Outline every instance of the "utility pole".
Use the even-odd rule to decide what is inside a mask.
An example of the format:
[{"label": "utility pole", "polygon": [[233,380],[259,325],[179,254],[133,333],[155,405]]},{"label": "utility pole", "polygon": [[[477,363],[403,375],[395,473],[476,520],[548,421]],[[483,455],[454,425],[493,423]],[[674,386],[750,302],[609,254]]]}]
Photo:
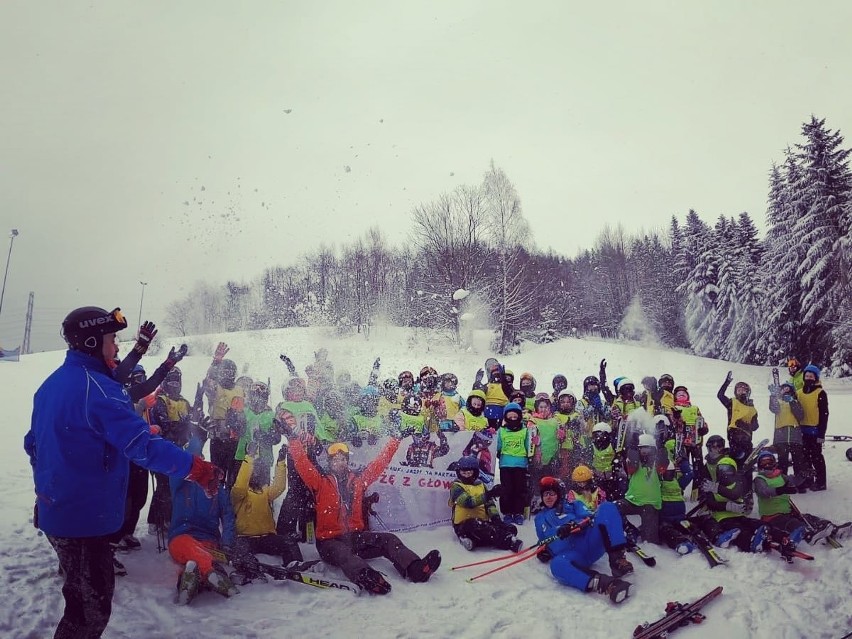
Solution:
[{"label": "utility pole", "polygon": [[10,235],[10,241],[9,252],[8,252],[3,282],[2,291],[0,291],[0,313],[2,313],[2,309],[3,299],[5,295],[5,291],[10,261],[13,245],[14,240],[19,234],[17,229],[12,229]]}]

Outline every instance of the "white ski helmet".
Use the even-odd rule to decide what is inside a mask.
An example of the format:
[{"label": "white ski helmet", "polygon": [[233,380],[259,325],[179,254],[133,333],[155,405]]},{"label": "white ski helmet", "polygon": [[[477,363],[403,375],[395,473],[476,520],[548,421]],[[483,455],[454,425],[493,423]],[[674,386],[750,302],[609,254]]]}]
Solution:
[{"label": "white ski helmet", "polygon": [[639,435],[638,445],[640,448],[647,447],[656,447],[656,440],[652,435],[645,433]]},{"label": "white ski helmet", "polygon": [[592,429],[592,433],[599,432],[605,432],[611,435],[612,431],[611,426],[605,422],[596,423]]}]

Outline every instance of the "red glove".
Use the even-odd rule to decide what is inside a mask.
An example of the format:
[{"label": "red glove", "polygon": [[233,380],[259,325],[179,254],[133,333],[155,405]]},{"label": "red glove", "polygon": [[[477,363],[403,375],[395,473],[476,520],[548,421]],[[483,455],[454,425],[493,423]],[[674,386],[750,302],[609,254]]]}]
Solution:
[{"label": "red glove", "polygon": [[185,479],[196,483],[204,489],[205,494],[211,498],[217,494],[219,486],[224,474],[220,469],[213,464],[204,460],[199,456],[194,456],[193,463],[190,471]]},{"label": "red glove", "polygon": [[149,433],[156,436],[161,434],[161,429],[159,425],[155,424],[150,424],[149,427]]}]

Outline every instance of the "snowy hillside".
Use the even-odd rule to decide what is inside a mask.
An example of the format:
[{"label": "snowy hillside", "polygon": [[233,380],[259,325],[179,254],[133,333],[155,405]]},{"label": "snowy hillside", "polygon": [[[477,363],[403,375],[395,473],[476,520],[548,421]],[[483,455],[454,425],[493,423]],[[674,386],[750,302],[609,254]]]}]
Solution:
[{"label": "snowy hillside", "polygon": [[[246,585],[238,596],[228,600],[207,592],[186,608],[171,603],[178,568],[167,555],[156,553],[156,540],[145,534],[144,513],[138,531],[143,550],[122,556],[130,575],[117,579],[112,617],[105,638],[234,637],[413,637],[502,638],[629,637],[637,623],[658,618],[669,600],[689,601],[721,584],[725,593],[706,608],[706,623],[679,630],[675,636],[687,638],[840,638],[852,630],[852,540],[840,549],[802,545],[816,560],[786,565],[775,555],[743,555],[734,550],[723,551],[730,564],[710,570],[699,553],[681,557],[664,547],[646,546],[659,562],[651,569],[637,562],[631,598],[617,608],[600,595],[582,593],[557,585],[544,565],[533,559],[473,583],[465,582],[477,569],[451,572],[449,567],[497,555],[499,551],[466,552],[448,527],[400,535],[419,554],[438,547],[443,555],[443,566],[428,584],[405,583],[385,560],[373,560],[373,565],[387,574],[394,590],[385,598],[325,591],[285,582]],[[24,356],[19,363],[0,363],[0,385],[4,390],[6,446],[0,454],[4,490],[0,495],[0,566],[6,591],[0,616],[0,635],[17,639],[50,637],[61,614],[62,600],[55,553],[31,525],[33,498],[32,476],[21,444],[30,421],[32,395],[43,379],[63,361],[63,351]],[[319,347],[326,347],[338,373],[347,370],[362,384],[376,355],[382,357],[382,376],[395,376],[402,368],[417,371],[423,364],[459,374],[460,388],[468,388],[489,352],[457,352],[444,343],[430,344],[401,329],[374,329],[368,341],[358,335],[339,340],[320,328],[230,334],[187,339],[194,353],[182,362],[185,395],[191,397],[196,381],[202,378],[217,340],[227,340],[241,373],[272,380],[273,401],[287,374],[277,355],[285,351],[301,372]],[[523,354],[504,359],[517,376],[525,370],[535,374],[540,390],[549,390],[552,375],[564,372],[572,390],[579,391],[584,376],[597,373],[599,360],[607,358],[609,377],[672,374],[678,384],[686,384],[714,433],[724,434],[725,410],[714,396],[728,369],[751,385],[762,425],[755,438],[771,437],[773,421],[768,406],[769,369],[727,363],[639,345],[570,339],[543,346],[529,346]],[[845,459],[846,444],[828,443],[826,449],[829,491],[796,496],[800,508],[840,522],[852,519],[852,464]],[[829,433],[852,433],[852,383],[825,379],[831,410]],[[531,523],[520,530],[527,545],[536,539]],[[164,352],[142,362],[153,371]],[[317,557],[313,547],[302,546],[306,558]]]}]

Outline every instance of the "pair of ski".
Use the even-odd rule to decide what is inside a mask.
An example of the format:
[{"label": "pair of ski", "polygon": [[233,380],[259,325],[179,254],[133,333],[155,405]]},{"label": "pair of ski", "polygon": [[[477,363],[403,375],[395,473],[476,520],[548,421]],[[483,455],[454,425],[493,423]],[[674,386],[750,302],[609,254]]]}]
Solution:
[{"label": "pair of ski", "polygon": [[680,627],[701,623],[706,617],[701,612],[703,607],[722,593],[722,586],[718,586],[699,599],[690,604],[683,604],[679,602],[669,602],[666,607],[664,616],[655,622],[640,625],[633,631],[633,639],[664,639]]}]

